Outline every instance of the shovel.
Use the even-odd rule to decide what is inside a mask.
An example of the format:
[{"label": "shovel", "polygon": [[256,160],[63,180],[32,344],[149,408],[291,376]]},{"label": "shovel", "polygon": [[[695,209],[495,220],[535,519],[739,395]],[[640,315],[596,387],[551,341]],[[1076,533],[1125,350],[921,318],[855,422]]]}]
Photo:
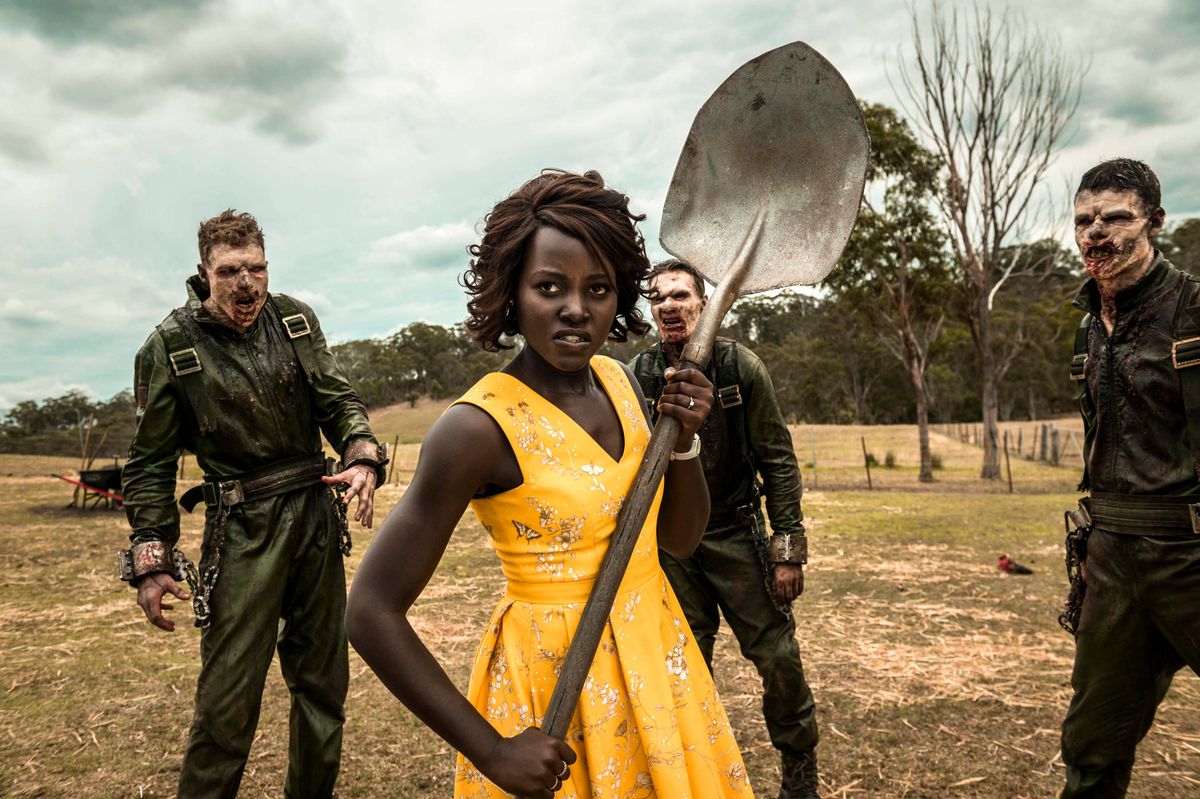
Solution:
[{"label": "shovel", "polygon": [[[682,355],[679,368],[704,368],[710,359],[713,340],[726,312],[740,295],[820,281],[832,270],[851,233],[862,195],[870,148],[866,128],[853,93],[833,66],[807,44],[796,42],[768,52],[743,65],[722,83],[697,114],[679,158],[664,207],[660,241],[666,250],[695,267],[715,288]],[[540,731],[564,739],[613,602],[680,429],[678,420],[660,413],[642,463],[620,511],[612,539],[561,670]]]}]

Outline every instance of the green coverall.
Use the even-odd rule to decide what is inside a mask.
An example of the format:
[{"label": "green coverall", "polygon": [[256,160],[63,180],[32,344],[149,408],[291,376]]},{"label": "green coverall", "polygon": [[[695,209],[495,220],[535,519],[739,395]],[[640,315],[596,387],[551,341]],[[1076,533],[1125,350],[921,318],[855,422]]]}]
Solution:
[{"label": "green coverall", "polygon": [[[1087,544],[1086,590],[1077,633],[1072,685],[1075,691],[1062,727],[1062,751],[1067,770],[1063,799],[1124,797],[1129,784],[1137,745],[1146,733],[1175,673],[1185,665],[1200,674],[1200,536],[1187,532],[1120,529],[1097,516]],[[1111,336],[1100,321],[1100,298],[1093,280],[1086,282],[1074,304],[1092,315],[1086,322],[1087,354],[1081,398],[1089,444],[1085,480],[1094,494],[1171,496],[1200,495],[1200,481],[1189,437],[1180,374],[1172,364],[1173,323],[1186,277],[1158,254],[1146,277],[1116,295],[1117,315]]]},{"label": "green coverall", "polygon": [[[201,666],[192,725],[179,784],[179,797],[236,797],[257,724],[264,682],[275,647],[292,697],[288,772],[284,794],[289,797],[331,797],[339,769],[344,701],[348,685],[348,655],[344,629],[345,579],[330,491],[320,483],[234,507],[228,516],[218,578],[211,598],[212,622],[201,634]],[[175,503],[175,475],[181,450],[192,451],[208,479],[229,479],[283,460],[322,452],[321,433],[341,453],[355,438],[374,441],[363,405],[336,364],[311,308],[295,302],[309,323],[314,372],[310,383],[271,301],[244,335],[216,321],[202,305],[208,290],[195,275],[188,280],[187,331],[202,368],[203,393],[194,409],[183,386],[171,368],[161,331],[152,333],[136,357],[135,386],[139,420],[124,472],[124,502],[135,542],[158,539],[173,547],[179,537],[179,512]],[[215,508],[207,508],[202,570],[210,563]]]},{"label": "green coverall", "polygon": [[[698,432],[702,440],[701,458],[712,505],[709,524],[694,554],[682,560],[660,550],[660,561],[681,604],[697,642],[711,670],[714,643],[722,614],[730,625],[744,656],[753,663],[763,681],[763,712],[772,744],[784,754],[799,755],[814,748],[818,741],[814,698],[806,681],[795,637],[795,623],[790,608],[781,609],[774,596],[773,564],[769,563],[757,479],[761,476],[767,511],[775,534],[804,534],[800,476],[792,442],[764,364],[752,351],[730,340],[717,338],[706,374],[720,395],[733,393],[725,383],[734,371],[742,404],[725,408],[718,401]],[[667,365],[659,343],[629,362],[653,413],[665,382],[662,374]]]}]

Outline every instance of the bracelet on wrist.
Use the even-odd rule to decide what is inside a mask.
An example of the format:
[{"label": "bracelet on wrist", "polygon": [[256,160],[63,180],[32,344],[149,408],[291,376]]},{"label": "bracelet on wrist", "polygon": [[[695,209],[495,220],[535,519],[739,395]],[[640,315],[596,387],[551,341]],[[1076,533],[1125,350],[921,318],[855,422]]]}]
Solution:
[{"label": "bracelet on wrist", "polygon": [[672,451],[670,454],[670,460],[675,461],[690,460],[695,458],[699,455],[701,447],[701,442],[698,434],[693,434],[691,445],[688,450],[681,452]]}]

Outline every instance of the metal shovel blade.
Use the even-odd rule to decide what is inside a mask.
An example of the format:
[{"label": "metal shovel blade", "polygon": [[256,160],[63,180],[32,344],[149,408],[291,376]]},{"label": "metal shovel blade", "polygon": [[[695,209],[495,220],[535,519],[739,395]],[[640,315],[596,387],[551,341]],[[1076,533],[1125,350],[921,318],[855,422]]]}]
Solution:
[{"label": "metal shovel blade", "polygon": [[801,41],[765,53],[742,66],[721,84],[697,114],[676,166],[663,211],[660,240],[667,251],[698,269],[711,283],[719,284],[761,208],[764,225],[753,261],[735,291],[739,295],[800,284],[816,284],[833,269],[849,237],[860,205],[869,154],[868,134],[854,95],[837,70],[821,55]]}]

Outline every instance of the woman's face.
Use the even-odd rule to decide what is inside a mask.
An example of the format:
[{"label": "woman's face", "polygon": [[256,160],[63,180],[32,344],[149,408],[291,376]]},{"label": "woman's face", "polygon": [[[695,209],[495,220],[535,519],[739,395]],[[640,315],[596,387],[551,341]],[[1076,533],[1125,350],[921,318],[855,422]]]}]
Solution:
[{"label": "woman's face", "polygon": [[527,343],[548,365],[561,372],[575,372],[585,368],[608,337],[617,309],[617,293],[611,271],[593,257],[581,241],[550,227],[542,227],[535,234],[527,250],[515,293],[515,307],[519,328]]}]

